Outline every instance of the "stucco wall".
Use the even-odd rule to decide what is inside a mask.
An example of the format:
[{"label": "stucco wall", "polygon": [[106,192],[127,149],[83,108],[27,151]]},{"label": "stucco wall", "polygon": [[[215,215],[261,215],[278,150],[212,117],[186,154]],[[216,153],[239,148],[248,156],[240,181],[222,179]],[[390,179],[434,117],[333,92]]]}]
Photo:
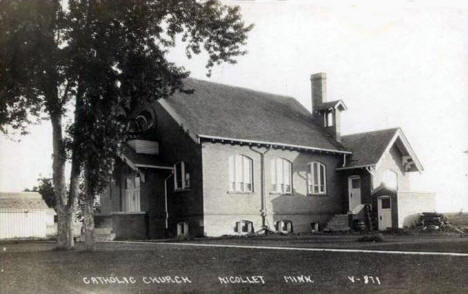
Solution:
[{"label": "stucco wall", "polygon": [[[343,193],[339,175],[334,171],[341,159],[337,156],[277,149],[271,149],[265,155],[265,189],[267,216],[267,225],[273,230],[276,221],[284,219],[293,221],[294,232],[301,232],[310,231],[310,222],[318,222],[324,225],[333,214],[341,212],[343,203]],[[204,227],[206,236],[214,236],[234,233],[235,222],[243,219],[253,221],[255,231],[261,228],[261,156],[248,146],[244,146],[206,142],[202,143],[204,210],[205,218]],[[228,157],[234,154],[240,154],[250,157],[253,161],[253,193],[235,193],[229,192],[229,168]],[[293,193],[289,195],[280,195],[272,192],[270,174],[271,160],[280,157],[290,161],[293,167],[292,186]],[[327,195],[307,195],[307,164],[312,161],[319,161],[327,165]],[[253,148],[261,152],[265,152],[266,148]]]},{"label": "stucco wall", "polygon": [[402,164],[402,155],[398,150],[395,145],[387,152],[385,152],[381,161],[375,172],[373,180],[373,185],[374,189],[378,187],[382,182],[382,179],[386,170],[391,170],[397,174],[398,184],[398,191],[409,191],[410,189],[409,173],[404,171]]},{"label": "stucco wall", "polygon": [[410,192],[398,192],[398,227],[400,228],[409,227],[415,224],[419,217],[419,214],[423,212],[434,212],[436,208],[436,201],[434,193]]}]

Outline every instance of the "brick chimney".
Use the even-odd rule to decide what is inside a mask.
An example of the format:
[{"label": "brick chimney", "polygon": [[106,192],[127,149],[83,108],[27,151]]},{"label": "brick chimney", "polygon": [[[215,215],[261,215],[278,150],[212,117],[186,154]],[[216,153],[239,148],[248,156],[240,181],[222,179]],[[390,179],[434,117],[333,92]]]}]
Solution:
[{"label": "brick chimney", "polygon": [[311,75],[312,113],[314,120],[324,128],[336,141],[341,142],[341,112],[347,109],[342,100],[331,101],[327,101],[327,94],[326,73],[316,73]]},{"label": "brick chimney", "polygon": [[321,104],[322,103],[327,101],[327,92],[326,73],[320,72],[322,73],[316,73],[311,75],[311,88],[312,96],[312,113],[315,117],[316,116],[318,111],[317,106]]}]

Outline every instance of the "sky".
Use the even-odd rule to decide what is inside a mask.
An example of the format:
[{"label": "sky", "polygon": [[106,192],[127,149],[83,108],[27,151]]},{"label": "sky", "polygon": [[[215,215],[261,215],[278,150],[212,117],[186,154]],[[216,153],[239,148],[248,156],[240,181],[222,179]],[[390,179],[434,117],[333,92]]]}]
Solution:
[{"label": "sky", "polygon": [[[424,167],[424,172],[411,175],[411,190],[436,192],[439,212],[468,210],[468,154],[464,153],[468,148],[468,5],[447,1],[395,1],[376,4],[360,1],[292,1],[243,0],[223,2],[230,5],[240,5],[245,22],[256,24],[250,33],[247,46],[248,54],[239,58],[237,64],[217,66],[209,79],[206,75],[204,55],[187,60],[182,46],[175,48],[167,58],[191,71],[192,77],[294,97],[307,108],[311,107],[310,75],[317,72],[327,72],[328,94],[329,100],[342,99],[349,109],[342,115],[342,133],[347,134],[396,127],[401,127]],[[46,121],[41,125],[30,128],[30,135],[21,138],[21,142],[17,143],[0,136],[0,191],[19,191],[34,185],[38,176],[51,176],[51,134],[50,123]]]}]

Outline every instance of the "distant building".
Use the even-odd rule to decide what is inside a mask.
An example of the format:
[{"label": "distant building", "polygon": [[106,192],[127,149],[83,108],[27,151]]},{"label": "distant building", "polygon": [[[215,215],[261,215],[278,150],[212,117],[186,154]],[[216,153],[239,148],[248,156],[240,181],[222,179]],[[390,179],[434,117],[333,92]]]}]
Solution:
[{"label": "distant building", "polygon": [[39,193],[35,192],[7,193],[0,192],[0,239],[17,239],[40,238],[47,238],[48,232],[54,229],[54,219],[55,211],[47,206]]},{"label": "distant building", "polygon": [[343,136],[341,132],[341,113],[348,109],[342,100],[328,101],[326,93],[326,74],[320,73],[311,76],[312,96],[312,110],[307,110],[293,98],[187,78],[184,85],[194,93],[179,92],[141,110],[136,117],[136,122],[143,130],[137,138],[128,142],[110,186],[101,198],[101,214],[96,216],[97,233],[112,232],[111,238],[130,239],[156,238],[179,235],[214,236],[251,233],[266,229],[281,232],[307,232],[313,230],[349,230],[353,223],[358,221],[370,228],[382,230],[410,225],[419,212],[434,210],[434,195],[410,192],[409,173],[422,172],[423,168],[402,130],[397,128]]}]

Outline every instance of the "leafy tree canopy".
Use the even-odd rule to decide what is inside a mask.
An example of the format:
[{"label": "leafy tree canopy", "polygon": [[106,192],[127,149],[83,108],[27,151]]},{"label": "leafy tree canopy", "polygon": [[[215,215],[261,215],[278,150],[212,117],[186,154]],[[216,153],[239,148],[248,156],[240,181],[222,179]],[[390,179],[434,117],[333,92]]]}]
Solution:
[{"label": "leafy tree canopy", "polygon": [[[43,117],[50,119],[52,125],[53,143],[53,183],[59,218],[59,232],[63,232],[60,219],[68,217],[78,195],[80,177],[84,176],[85,196],[91,198],[106,185],[114,164],[114,159],[121,143],[127,139],[129,122],[133,111],[140,106],[168,96],[177,90],[183,90],[183,79],[190,74],[182,67],[167,60],[166,53],[180,40],[188,57],[204,52],[207,56],[206,70],[209,76],[213,66],[224,62],[235,63],[235,58],[247,52],[243,49],[252,26],[244,24],[238,7],[225,6],[216,0],[199,1],[187,0],[0,0],[0,131],[4,133],[15,132],[25,133],[27,125]],[[64,173],[66,158],[71,159],[72,168],[68,192]],[[64,129],[64,114],[68,108],[73,112],[73,117]]]}]

